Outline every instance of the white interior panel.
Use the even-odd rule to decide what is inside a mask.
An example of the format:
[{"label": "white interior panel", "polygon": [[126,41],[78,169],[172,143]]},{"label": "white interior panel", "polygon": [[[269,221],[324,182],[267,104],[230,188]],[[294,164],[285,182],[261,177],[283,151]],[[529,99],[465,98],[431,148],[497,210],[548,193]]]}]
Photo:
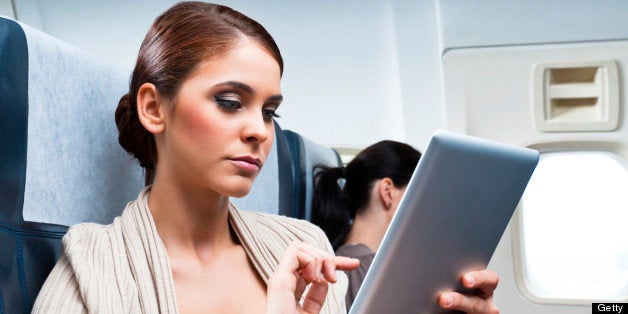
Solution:
[{"label": "white interior panel", "polygon": [[5,16],[10,18],[15,19],[15,13],[13,7],[12,1],[10,0],[0,0],[0,16]]}]

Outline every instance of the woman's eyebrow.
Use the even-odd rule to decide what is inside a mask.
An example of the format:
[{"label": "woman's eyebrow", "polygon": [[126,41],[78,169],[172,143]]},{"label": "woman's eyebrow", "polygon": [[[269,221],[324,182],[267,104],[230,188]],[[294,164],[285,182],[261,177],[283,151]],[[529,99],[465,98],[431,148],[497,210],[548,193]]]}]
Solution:
[{"label": "woman's eyebrow", "polygon": [[275,95],[271,96],[266,100],[272,102],[281,103],[283,100],[283,96],[281,95]]},{"label": "woman's eyebrow", "polygon": [[244,83],[236,81],[227,81],[214,85],[217,86],[228,86],[236,89],[242,92],[249,94],[254,94],[254,91],[252,87]]},{"label": "woman's eyebrow", "polygon": [[[228,86],[238,90],[247,94],[253,94],[255,93],[253,88],[247,84],[241,82],[235,81],[227,81],[214,85],[220,87],[224,86]],[[279,102],[283,101],[283,96],[279,94],[280,95],[273,95],[271,96],[266,100],[274,102]]]}]

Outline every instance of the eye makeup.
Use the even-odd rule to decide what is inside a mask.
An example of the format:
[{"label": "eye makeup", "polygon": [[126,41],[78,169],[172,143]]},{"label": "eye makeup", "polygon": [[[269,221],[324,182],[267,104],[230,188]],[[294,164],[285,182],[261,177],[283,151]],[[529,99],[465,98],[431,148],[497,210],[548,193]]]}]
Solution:
[{"label": "eye makeup", "polygon": [[227,111],[234,111],[242,108],[242,104],[238,101],[237,100],[229,99],[223,96],[217,95],[215,95],[214,98],[218,106]]}]

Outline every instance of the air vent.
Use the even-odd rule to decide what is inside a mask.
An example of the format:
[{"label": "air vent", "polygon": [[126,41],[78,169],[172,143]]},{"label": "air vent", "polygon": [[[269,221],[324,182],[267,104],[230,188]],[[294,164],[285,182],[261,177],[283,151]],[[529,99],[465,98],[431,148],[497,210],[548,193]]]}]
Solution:
[{"label": "air vent", "polygon": [[566,63],[536,64],[533,73],[533,91],[535,120],[538,131],[546,132],[601,131],[611,131],[617,127],[619,110],[619,97],[617,68],[614,61],[598,61],[596,62]]}]

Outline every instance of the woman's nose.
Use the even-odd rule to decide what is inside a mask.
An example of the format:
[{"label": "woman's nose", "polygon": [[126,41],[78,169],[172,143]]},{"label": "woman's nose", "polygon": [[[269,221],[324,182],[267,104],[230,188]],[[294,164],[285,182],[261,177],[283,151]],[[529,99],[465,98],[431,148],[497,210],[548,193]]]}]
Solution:
[{"label": "woman's nose", "polygon": [[262,112],[255,112],[247,116],[245,123],[244,130],[242,136],[243,140],[247,142],[260,143],[265,142],[268,138],[270,133],[269,128],[273,127],[273,123],[269,123],[265,120]]}]

